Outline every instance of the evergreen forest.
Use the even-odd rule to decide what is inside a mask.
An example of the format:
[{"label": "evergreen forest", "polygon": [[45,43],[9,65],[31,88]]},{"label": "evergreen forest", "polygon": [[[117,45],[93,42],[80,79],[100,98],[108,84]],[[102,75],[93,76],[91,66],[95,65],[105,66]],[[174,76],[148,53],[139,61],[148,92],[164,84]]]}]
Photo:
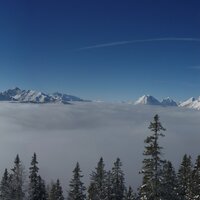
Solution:
[{"label": "evergreen forest", "polygon": [[193,163],[190,155],[185,154],[177,170],[175,170],[171,161],[165,159],[163,155],[163,147],[159,145],[159,141],[165,136],[164,134],[166,130],[162,125],[158,115],[155,115],[149,126],[149,133],[147,137],[144,141],[144,147],[142,168],[140,172],[138,172],[142,177],[142,184],[137,189],[133,186],[126,185],[125,178],[125,172],[121,169],[123,168],[121,158],[117,158],[110,170],[105,170],[105,164],[103,158],[101,157],[98,162],[95,169],[90,173],[90,183],[86,186],[82,179],[83,175],[80,164],[77,162],[72,173],[71,179],[68,185],[62,186],[59,179],[56,180],[50,184],[47,184],[39,172],[39,166],[36,153],[33,154],[28,171],[28,175],[26,175],[25,170],[19,155],[16,155],[13,166],[10,170],[6,169],[3,171],[0,186],[0,199],[3,200],[83,200],[200,200],[200,155],[196,158],[196,162]]}]

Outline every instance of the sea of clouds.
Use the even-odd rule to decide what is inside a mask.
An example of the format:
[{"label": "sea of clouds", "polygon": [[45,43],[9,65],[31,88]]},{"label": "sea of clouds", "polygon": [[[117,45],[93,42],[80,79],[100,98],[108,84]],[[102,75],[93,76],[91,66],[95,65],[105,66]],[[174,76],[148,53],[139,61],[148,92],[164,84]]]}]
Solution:
[{"label": "sea of clouds", "polygon": [[4,103],[0,103],[0,174],[2,175],[5,168],[11,169],[16,154],[19,154],[25,166],[27,173],[33,153],[36,152],[38,157],[40,173],[47,182],[60,178],[65,190],[66,190],[74,168],[78,160],[84,175],[84,182],[88,185],[90,172],[95,168],[98,161],[101,156],[103,157],[106,165],[106,169],[111,169],[114,161],[119,156],[123,164],[123,169],[126,175],[126,183],[132,185],[136,188],[141,182],[141,176],[139,172],[142,166],[144,143],[144,139],[151,133],[148,129],[149,124],[155,114],[159,114],[161,122],[166,129],[164,138],[161,138],[160,143],[163,147],[163,157],[172,161],[176,169],[182,159],[182,156],[186,153],[191,154],[194,160],[200,152],[200,111],[173,107],[145,106],[138,106],[120,103],[86,103],[77,103],[73,105],[49,104],[40,105],[36,104]]}]

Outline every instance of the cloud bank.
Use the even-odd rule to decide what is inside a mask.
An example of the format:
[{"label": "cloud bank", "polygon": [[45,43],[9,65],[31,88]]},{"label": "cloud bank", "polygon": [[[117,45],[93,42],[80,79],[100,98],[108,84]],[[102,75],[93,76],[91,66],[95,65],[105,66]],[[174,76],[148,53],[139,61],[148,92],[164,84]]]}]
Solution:
[{"label": "cloud bank", "polygon": [[2,175],[5,167],[11,168],[17,152],[23,161],[27,170],[28,170],[33,152],[37,152],[41,175],[49,182],[53,179],[60,178],[66,190],[76,162],[79,161],[84,175],[84,181],[88,183],[91,172],[95,167],[100,157],[103,156],[107,169],[111,168],[113,163],[117,157],[120,157],[123,163],[123,168],[126,175],[126,183],[137,187],[140,183],[141,177],[138,173],[141,168],[142,164],[144,145],[143,141],[149,133],[148,126],[154,115],[158,113],[163,124],[167,131],[165,132],[166,136],[160,142],[164,149],[164,157],[173,161],[176,167],[180,162],[184,153],[190,154],[195,158],[200,152],[199,146],[200,136],[200,112],[195,110],[176,108],[165,108],[154,106],[137,106],[125,104],[97,103],[78,103],[74,105],[41,105],[0,103],[0,169]]}]

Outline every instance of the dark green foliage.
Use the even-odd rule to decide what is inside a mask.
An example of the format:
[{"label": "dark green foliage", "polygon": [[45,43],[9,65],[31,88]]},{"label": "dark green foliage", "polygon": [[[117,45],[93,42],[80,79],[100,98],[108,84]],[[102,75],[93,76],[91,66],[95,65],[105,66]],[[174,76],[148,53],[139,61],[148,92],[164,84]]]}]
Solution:
[{"label": "dark green foliage", "polygon": [[192,175],[192,195],[194,200],[200,200],[200,155],[199,155],[196,160],[196,161]]},{"label": "dark green foliage", "polygon": [[37,166],[38,162],[37,161],[37,157],[35,153],[34,154],[32,158],[31,165],[30,169],[29,167],[30,172],[29,177],[30,181],[29,186],[29,200],[46,200],[47,198],[46,190],[45,188],[45,184],[41,177],[38,174],[39,168]]},{"label": "dark green foliage", "polygon": [[0,186],[0,199],[3,200],[9,200],[10,198],[10,184],[9,175],[7,169],[5,169],[4,174],[1,181]]},{"label": "dark green foliage", "polygon": [[112,186],[111,192],[112,191],[111,195],[111,199],[114,200],[120,200],[124,199],[125,195],[125,189],[124,178],[124,174],[121,168],[122,166],[122,164],[119,158],[118,157],[115,163],[114,161],[114,167],[112,169],[112,174],[111,178]]},{"label": "dark green foliage", "polygon": [[105,166],[103,161],[103,157],[102,159],[101,157],[97,165],[96,170],[92,172],[91,177],[91,182],[88,191],[89,198],[93,200],[105,199],[106,197],[106,178],[107,174],[104,168]]},{"label": "dark green foliage", "polygon": [[73,177],[70,182],[68,194],[68,200],[85,200],[86,198],[85,191],[86,189],[82,181],[81,182],[81,177],[82,179],[83,175],[81,175],[81,171],[79,165],[79,163],[77,163],[75,169],[73,171]]},{"label": "dark green foliage", "polygon": [[125,200],[136,200],[137,197],[135,193],[134,193],[132,188],[130,187],[132,186],[129,186],[128,191],[127,191],[125,196]]},{"label": "dark green foliage", "polygon": [[105,185],[106,183],[106,188],[105,186],[106,190],[106,199],[104,200],[111,200],[112,194],[112,175],[111,171],[108,171],[107,174],[106,181]]},{"label": "dark green foliage", "polygon": [[24,182],[24,176],[23,167],[20,160],[19,156],[17,155],[14,162],[14,166],[11,170],[10,179],[10,186],[11,194],[11,198],[17,200],[22,200],[24,196],[23,188]]},{"label": "dark green foliage", "polygon": [[158,115],[155,115],[154,118],[153,122],[150,123],[149,129],[151,130],[152,134],[146,138],[145,143],[146,144],[144,153],[142,154],[146,157],[143,161],[143,167],[141,172],[143,175],[143,183],[141,187],[140,188],[140,196],[141,200],[159,200],[163,198],[161,198],[162,188],[161,178],[162,174],[162,166],[164,161],[161,158],[161,151],[162,147],[160,147],[158,143],[159,137],[163,137],[164,135],[160,132],[165,130],[159,120],[159,119]]},{"label": "dark green foliage", "polygon": [[37,196],[38,200],[46,200],[47,199],[47,195],[45,186],[45,182],[44,181],[41,177],[42,176],[38,176],[38,186],[37,184],[38,198]]},{"label": "dark green foliage", "polygon": [[32,166],[28,169],[30,170],[29,174],[30,173],[29,177],[30,181],[29,188],[29,199],[32,200],[37,200],[38,198],[38,174],[39,168],[37,166],[38,162],[37,161],[37,157],[35,153],[34,154],[32,158],[31,165]]},{"label": "dark green foliage", "polygon": [[54,182],[53,184],[52,184],[48,200],[64,200],[62,188],[60,184],[60,182],[58,178],[55,184]]},{"label": "dark green foliage", "polygon": [[96,190],[95,183],[92,182],[92,184],[91,182],[88,188],[88,199],[91,200],[95,200],[96,198]]},{"label": "dark green foliage", "polygon": [[191,157],[185,154],[182,161],[181,165],[179,169],[177,177],[178,177],[178,193],[181,200],[192,200],[192,166]]},{"label": "dark green foliage", "polygon": [[178,200],[178,184],[175,170],[174,169],[171,162],[170,161],[166,161],[163,167],[162,184],[162,195],[164,200]]}]

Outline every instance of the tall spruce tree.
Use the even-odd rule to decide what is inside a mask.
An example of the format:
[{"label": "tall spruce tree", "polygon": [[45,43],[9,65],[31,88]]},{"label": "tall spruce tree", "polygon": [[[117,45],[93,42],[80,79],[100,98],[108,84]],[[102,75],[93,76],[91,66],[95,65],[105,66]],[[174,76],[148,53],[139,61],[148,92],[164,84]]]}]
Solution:
[{"label": "tall spruce tree", "polygon": [[174,169],[171,162],[170,161],[166,161],[163,167],[162,184],[162,192],[164,200],[177,200],[179,199],[178,194],[178,184],[175,170]]},{"label": "tall spruce tree", "polygon": [[11,199],[10,194],[10,184],[9,175],[7,169],[5,169],[0,185],[0,199],[3,200],[9,200]]},{"label": "tall spruce tree", "polygon": [[29,186],[29,200],[38,200],[38,193],[39,195],[38,186],[38,173],[39,169],[37,165],[38,163],[36,154],[35,152],[32,158],[31,165],[32,166],[28,169],[30,170],[29,174],[30,173],[29,177],[30,181]]},{"label": "tall spruce tree", "polygon": [[192,195],[194,200],[200,200],[200,155],[199,155],[196,160],[196,161],[192,175]]},{"label": "tall spruce tree", "polygon": [[88,193],[87,199],[90,200],[96,199],[96,195],[95,190],[96,192],[95,183],[91,182],[89,186],[87,191]]},{"label": "tall spruce tree", "polygon": [[124,174],[121,168],[122,167],[122,163],[118,157],[116,160],[116,162],[114,162],[114,167],[113,167],[111,172],[112,174],[112,179],[111,177],[112,184],[112,188],[111,199],[114,200],[123,200],[125,196],[125,189],[124,178]]},{"label": "tall spruce tree", "polygon": [[105,188],[106,190],[106,196],[105,200],[111,200],[112,196],[112,175],[111,171],[108,171],[107,173],[106,180],[106,184],[105,182],[106,186]]},{"label": "tall spruce tree", "polygon": [[23,190],[24,190],[24,183],[25,179],[24,174],[24,169],[19,157],[19,155],[17,155],[14,162],[14,166],[11,170],[10,179],[10,194],[12,199],[18,200],[22,200],[24,198],[25,194]]},{"label": "tall spruce tree", "polygon": [[152,133],[151,135],[146,138],[145,143],[146,144],[144,153],[142,154],[146,157],[143,161],[143,167],[141,172],[143,175],[143,183],[141,187],[140,188],[140,199],[143,200],[161,200],[162,198],[162,182],[161,184],[162,176],[162,167],[164,162],[161,157],[161,152],[162,148],[163,147],[159,146],[158,140],[159,142],[159,138],[164,136],[161,131],[165,131],[165,127],[164,129],[159,119],[159,115],[155,115],[153,120],[154,121],[150,123],[149,128]]},{"label": "tall spruce tree", "polygon": [[77,163],[75,169],[73,171],[73,177],[70,182],[69,187],[68,196],[68,200],[85,200],[86,198],[85,191],[86,189],[83,182],[82,183],[81,179],[83,176],[82,174],[81,176],[81,171],[79,165],[79,163]]},{"label": "tall spruce tree", "polygon": [[34,154],[32,158],[31,165],[31,167],[29,169],[29,177],[30,181],[29,186],[29,200],[46,200],[47,196],[45,187],[45,183],[44,182],[38,173],[39,169],[37,165],[38,165],[37,157],[35,153]]},{"label": "tall spruce tree", "polygon": [[46,200],[47,198],[47,194],[46,189],[45,182],[41,177],[39,174],[38,179],[38,183],[37,187],[38,195],[38,200]]},{"label": "tall spruce tree", "polygon": [[63,192],[62,187],[60,184],[60,182],[58,178],[56,182],[57,183],[52,183],[52,185],[50,191],[49,197],[48,200],[64,200]]},{"label": "tall spruce tree", "polygon": [[187,154],[186,153],[183,157],[183,159],[177,175],[178,179],[178,193],[181,200],[193,200],[192,193],[192,165],[191,156],[187,156]]},{"label": "tall spruce tree", "polygon": [[106,197],[106,174],[107,174],[104,168],[105,168],[105,165],[102,157],[101,157],[97,165],[96,170],[92,172],[91,177],[91,182],[88,191],[89,195],[89,199],[94,200],[104,200]]}]

